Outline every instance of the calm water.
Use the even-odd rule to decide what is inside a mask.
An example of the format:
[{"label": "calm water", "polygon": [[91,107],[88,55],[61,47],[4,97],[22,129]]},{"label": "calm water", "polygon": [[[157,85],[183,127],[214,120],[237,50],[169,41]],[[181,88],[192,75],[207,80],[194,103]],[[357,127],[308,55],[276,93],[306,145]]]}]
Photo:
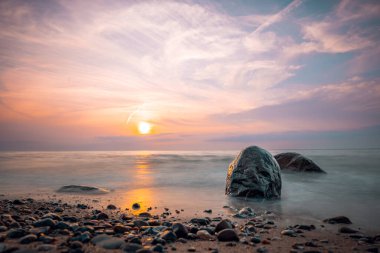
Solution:
[{"label": "calm water", "polygon": [[[307,150],[301,152],[312,159],[326,171],[326,175],[282,173],[283,187],[281,200],[273,201],[256,201],[230,198],[224,195],[226,171],[229,163],[238,152],[233,151],[225,152],[36,152],[0,152],[0,193],[8,195],[20,195],[28,193],[34,195],[52,193],[61,186],[71,184],[89,185],[109,188],[115,190],[110,194],[92,197],[114,202],[122,207],[130,207],[131,203],[136,201],[145,206],[166,206],[179,209],[183,208],[190,211],[210,209],[222,212],[222,205],[229,205],[235,207],[251,206],[256,209],[267,209],[272,210],[291,222],[302,217],[307,217],[311,220],[324,218],[336,215],[346,215],[352,219],[355,225],[380,232],[380,150]],[[272,154],[280,153],[280,150],[271,150]]]}]

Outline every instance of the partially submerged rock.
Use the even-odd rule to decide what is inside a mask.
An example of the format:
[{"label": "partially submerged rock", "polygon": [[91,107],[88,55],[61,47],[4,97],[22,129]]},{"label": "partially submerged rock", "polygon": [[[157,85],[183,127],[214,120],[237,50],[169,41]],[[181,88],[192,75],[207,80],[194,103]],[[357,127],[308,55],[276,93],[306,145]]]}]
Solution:
[{"label": "partially submerged rock", "polygon": [[69,186],[64,186],[57,190],[57,192],[68,193],[72,193],[91,194],[105,194],[110,192],[110,190],[102,188],[89,186],[75,185],[67,185]]},{"label": "partially submerged rock", "polygon": [[305,172],[309,172],[326,173],[326,172],[322,170],[319,166],[310,159],[298,153],[291,152],[287,152],[285,153],[281,153],[274,156],[274,157],[278,163],[282,171],[283,170],[294,171]]},{"label": "partially submerged rock", "polygon": [[280,168],[277,162],[269,152],[257,146],[251,146],[240,152],[240,154],[231,163],[228,170],[226,182],[226,194],[233,196],[254,197],[258,197],[270,199],[273,198],[279,198],[281,195],[281,181]]}]

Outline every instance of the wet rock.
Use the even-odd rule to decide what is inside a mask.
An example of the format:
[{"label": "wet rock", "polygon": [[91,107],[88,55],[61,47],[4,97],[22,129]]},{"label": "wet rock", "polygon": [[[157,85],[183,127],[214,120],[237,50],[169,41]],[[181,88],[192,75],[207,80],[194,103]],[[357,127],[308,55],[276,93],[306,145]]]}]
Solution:
[{"label": "wet rock", "polygon": [[70,248],[75,249],[84,247],[83,246],[83,244],[81,242],[77,241],[72,241],[74,242],[70,242]]},{"label": "wet rock", "polygon": [[163,245],[159,244],[154,245],[156,246],[151,247],[151,250],[154,252],[165,252]]},{"label": "wet rock", "polygon": [[149,218],[153,216],[148,212],[143,212],[139,214],[139,217],[145,218]]},{"label": "wet rock", "polygon": [[95,245],[101,242],[102,241],[107,240],[112,238],[111,236],[103,234],[99,234],[101,235],[98,235],[91,239],[91,243],[95,244]]},{"label": "wet rock", "polygon": [[283,170],[292,171],[304,172],[308,172],[327,173],[321,169],[318,165],[308,158],[298,153],[291,152],[287,152],[285,153],[281,153],[274,156],[274,157],[278,163],[282,171]]},{"label": "wet rock", "polygon": [[282,233],[280,234],[288,236],[292,236],[292,237],[296,235],[296,232],[295,231],[290,229],[287,229],[280,232]]},{"label": "wet rock", "polygon": [[323,220],[325,222],[331,224],[352,224],[352,223],[349,218],[348,218],[345,216],[339,216],[331,218],[330,218]]},{"label": "wet rock", "polygon": [[233,196],[253,197],[268,198],[266,199],[279,198],[281,195],[281,181],[280,168],[277,162],[269,152],[257,146],[252,146],[243,150],[231,163],[228,170],[226,182],[226,194]]},{"label": "wet rock", "polygon": [[129,253],[134,253],[139,250],[142,249],[142,246],[138,244],[130,243],[128,243],[124,245],[123,250],[124,252]]},{"label": "wet rock", "polygon": [[110,203],[107,207],[108,210],[116,210],[117,208],[115,205],[111,204]]},{"label": "wet rock", "polygon": [[114,229],[114,232],[118,234],[122,234],[130,230],[130,227],[127,227],[123,225],[115,225],[113,229]]},{"label": "wet rock", "polygon": [[8,230],[9,229],[5,226],[0,226],[0,232],[4,232]]},{"label": "wet rock", "polygon": [[206,213],[212,213],[212,210],[210,209],[208,209],[203,211]]},{"label": "wet rock", "polygon": [[310,230],[315,230],[316,227],[313,225],[296,225],[295,228],[303,230],[312,231]]},{"label": "wet rock", "polygon": [[137,253],[152,253],[154,252],[150,249],[140,249],[135,252]]},{"label": "wet rock", "polygon": [[204,230],[199,230],[196,234],[199,239],[204,240],[211,240],[215,238],[208,232],[209,231]]},{"label": "wet rock", "polygon": [[264,247],[260,247],[258,248],[257,248],[256,252],[259,253],[268,253],[268,249]]},{"label": "wet rock", "polygon": [[203,218],[194,218],[190,220],[190,222],[195,224],[202,225],[207,225],[211,222],[207,219]]},{"label": "wet rock", "polygon": [[252,242],[256,244],[260,243],[261,241],[262,240],[258,237],[253,237],[251,238],[251,242]]},{"label": "wet rock", "polygon": [[70,193],[93,194],[105,194],[110,192],[110,190],[102,188],[89,186],[73,185],[67,185],[69,186],[64,186],[57,190],[57,192]]},{"label": "wet rock", "polygon": [[46,218],[44,219],[36,221],[38,222],[33,223],[33,226],[38,227],[54,227],[56,225],[55,221],[50,218]]},{"label": "wet rock", "polygon": [[139,210],[140,208],[140,204],[139,203],[135,203],[132,205],[132,209],[135,210]]},{"label": "wet rock", "polygon": [[51,252],[56,250],[56,246],[54,245],[46,244],[42,244],[37,247],[37,251],[42,252]]},{"label": "wet rock", "polygon": [[225,241],[223,242],[230,241],[239,241],[239,238],[236,232],[232,229],[224,229],[218,233],[217,237],[219,241]]},{"label": "wet rock", "polygon": [[178,238],[187,238],[188,232],[187,227],[180,223],[175,223],[172,225],[172,229],[175,234],[177,237]]},{"label": "wet rock", "polygon": [[105,249],[119,249],[121,248],[126,244],[124,240],[119,238],[118,238],[113,237],[108,239],[100,241],[97,245]]},{"label": "wet rock", "polygon": [[71,226],[65,222],[58,222],[55,226],[56,229],[66,229],[70,230],[71,228]]},{"label": "wet rock", "polygon": [[19,243],[22,244],[28,244],[33,242],[37,240],[37,236],[32,234],[31,234],[24,236],[19,239]]},{"label": "wet rock", "polygon": [[195,247],[191,247],[186,250],[189,252],[196,252],[196,248]]},{"label": "wet rock", "polygon": [[20,238],[28,234],[28,232],[24,229],[19,228],[15,229],[10,229],[7,234],[7,237],[12,239],[16,238]]},{"label": "wet rock", "polygon": [[244,218],[251,217],[255,215],[253,210],[252,209],[248,207],[245,207],[240,210],[239,211],[238,213],[233,216],[233,217],[238,218]]},{"label": "wet rock", "polygon": [[41,236],[37,239],[40,241],[44,243],[45,244],[50,244],[54,243],[55,239],[55,238],[49,236],[43,235],[44,236]]},{"label": "wet rock", "polygon": [[138,227],[149,226],[149,225],[146,221],[140,220],[135,220],[134,219],[133,224]]},{"label": "wet rock", "polygon": [[341,227],[339,230],[340,233],[345,233],[349,234],[353,233],[357,233],[358,231],[348,227]]},{"label": "wet rock", "polygon": [[215,232],[218,232],[225,229],[231,229],[233,228],[232,224],[230,220],[225,219],[223,220],[217,224],[215,228]]},{"label": "wet rock", "polygon": [[101,212],[97,214],[96,217],[97,220],[105,220],[109,218],[110,217],[106,214],[102,212]]},{"label": "wet rock", "polygon": [[164,231],[160,236],[160,238],[166,240],[164,241],[169,241],[173,242],[176,241],[177,237],[172,231],[166,230],[168,231]]}]

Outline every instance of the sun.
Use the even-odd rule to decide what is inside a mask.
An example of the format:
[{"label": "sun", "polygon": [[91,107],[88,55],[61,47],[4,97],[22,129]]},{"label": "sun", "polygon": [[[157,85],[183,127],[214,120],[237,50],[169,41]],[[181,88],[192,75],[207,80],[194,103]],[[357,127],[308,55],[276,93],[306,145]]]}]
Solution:
[{"label": "sun", "polygon": [[143,122],[139,122],[138,127],[138,129],[139,133],[145,135],[145,134],[149,134],[151,132],[152,126],[150,123],[142,121]]}]

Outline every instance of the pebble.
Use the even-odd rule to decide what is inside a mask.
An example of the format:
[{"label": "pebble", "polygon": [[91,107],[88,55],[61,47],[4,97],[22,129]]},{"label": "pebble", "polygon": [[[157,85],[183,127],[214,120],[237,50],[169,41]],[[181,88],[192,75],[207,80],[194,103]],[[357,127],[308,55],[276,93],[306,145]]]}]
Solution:
[{"label": "pebble", "polygon": [[139,250],[142,249],[142,246],[138,244],[130,243],[128,243],[124,245],[123,250],[124,252],[129,253],[134,253]]},{"label": "pebble", "polygon": [[139,214],[139,217],[148,218],[152,217],[152,215],[148,212],[143,212]]},{"label": "pebble", "polygon": [[152,253],[154,252],[150,249],[140,249],[135,252],[137,253]]},{"label": "pebble", "polygon": [[46,244],[42,244],[37,247],[37,251],[44,251],[42,252],[49,251],[54,251],[56,250],[56,246],[54,245]]},{"label": "pebble", "polygon": [[287,229],[280,232],[282,233],[280,234],[288,236],[292,236],[292,237],[296,235],[296,232],[295,231],[290,229]]},{"label": "pebble", "polygon": [[110,217],[106,214],[102,212],[101,212],[97,214],[96,217],[97,220],[105,220],[109,218]]},{"label": "pebble", "polygon": [[233,241],[239,241],[239,238],[236,232],[232,229],[224,229],[218,233],[217,237],[219,241],[226,241],[224,242]]},{"label": "pebble", "polygon": [[38,227],[54,227],[56,225],[55,221],[50,218],[46,218],[44,219],[36,221],[38,222],[33,223],[33,226]]},{"label": "pebble", "polygon": [[215,232],[218,232],[224,229],[232,229],[233,227],[231,221],[225,219],[225,220],[220,221],[216,226],[215,228]]},{"label": "pebble", "polygon": [[18,228],[16,229],[10,229],[7,234],[7,237],[12,239],[16,238],[20,238],[26,235],[27,234],[29,233],[24,229]]},{"label": "pebble", "polygon": [[175,223],[172,225],[172,229],[175,234],[177,237],[178,238],[187,238],[188,234],[188,230],[187,229],[183,224],[179,223]]},{"label": "pebble", "polygon": [[30,235],[26,235],[24,236],[19,239],[19,243],[24,244],[28,244],[33,242],[37,240],[37,236],[32,234],[28,234]]},{"label": "pebble", "polygon": [[126,244],[124,240],[119,238],[118,238],[113,237],[108,239],[100,241],[97,245],[105,249],[119,249],[121,248]]},{"label": "pebble", "polygon": [[165,231],[162,233],[161,232],[160,238],[166,240],[164,241],[169,241],[173,242],[176,241],[177,237],[172,231],[167,230]]},{"label": "pebble", "polygon": [[348,227],[341,227],[339,230],[340,233],[346,233],[350,234],[353,233],[357,233],[358,231]]},{"label": "pebble", "polygon": [[195,247],[191,247],[186,250],[189,252],[196,252],[196,248]]},{"label": "pebble", "polygon": [[116,210],[117,208],[115,205],[111,204],[110,203],[107,207],[108,210]]},{"label": "pebble", "polygon": [[154,252],[164,252],[164,248],[163,245],[159,244],[154,245],[156,246],[151,247],[151,250]]},{"label": "pebble", "polygon": [[208,232],[209,231],[204,230],[199,230],[196,234],[199,239],[204,240],[211,240],[215,238]]},{"label": "pebble", "polygon": [[268,251],[268,249],[264,247],[259,247],[261,248],[257,248],[256,252],[261,253],[267,253]]},{"label": "pebble", "polygon": [[206,213],[212,213],[212,210],[210,209],[208,209],[203,211]]},{"label": "pebble", "polygon": [[262,240],[258,237],[253,237],[251,238],[251,242],[252,242],[256,244],[260,243],[261,241]]},{"label": "pebble", "polygon": [[70,242],[70,248],[75,249],[84,247],[83,246],[83,244],[81,242],[77,241],[72,241],[74,242]]},{"label": "pebble", "polygon": [[132,205],[132,209],[135,210],[139,210],[140,208],[140,204],[139,203],[135,203]]},{"label": "pebble", "polygon": [[203,218],[194,218],[189,221],[192,223],[202,225],[207,225],[211,222],[207,219]]},{"label": "pebble", "polygon": [[351,220],[345,216],[336,216],[338,217],[329,218],[324,220],[324,222],[332,224],[352,224]]}]

